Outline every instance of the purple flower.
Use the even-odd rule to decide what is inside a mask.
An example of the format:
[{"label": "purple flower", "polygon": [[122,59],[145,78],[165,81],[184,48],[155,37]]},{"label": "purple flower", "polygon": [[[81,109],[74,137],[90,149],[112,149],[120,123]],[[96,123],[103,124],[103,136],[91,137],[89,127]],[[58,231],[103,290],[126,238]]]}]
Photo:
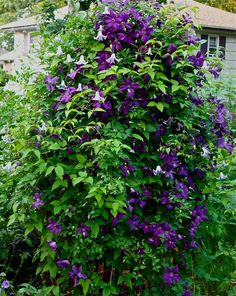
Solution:
[{"label": "purple flower", "polygon": [[165,281],[168,286],[172,286],[175,282],[179,282],[180,281],[179,270],[178,266],[176,266],[172,268],[168,267],[165,268],[165,274],[164,272],[163,277]]},{"label": "purple flower", "polygon": [[188,194],[189,192],[188,188],[184,183],[176,181],[175,183],[175,187],[176,191],[175,196],[179,198],[186,199],[188,198]]},{"label": "purple flower", "polygon": [[91,228],[84,223],[80,223],[82,224],[78,227],[77,232],[81,234],[82,234],[82,235],[84,238],[88,236],[88,234],[91,230]]},{"label": "purple flower", "polygon": [[81,265],[80,267],[78,267],[74,265],[72,267],[72,271],[68,273],[68,274],[71,280],[72,279],[74,283],[74,287],[75,286],[77,285],[79,280],[81,279],[85,279],[88,277],[84,274],[82,274],[82,269]]},{"label": "purple flower", "polygon": [[77,89],[73,87],[69,87],[63,92],[65,93],[61,96],[60,101],[63,104],[65,104],[71,101],[72,96],[77,92]]},{"label": "purple flower", "polygon": [[189,56],[188,60],[191,62],[194,67],[201,68],[203,66],[204,60],[205,60],[204,55],[203,53],[199,51],[196,55],[193,55]]},{"label": "purple flower", "polygon": [[210,67],[209,70],[209,72],[213,75],[215,79],[218,79],[220,74],[221,70],[219,67],[213,66],[215,67]]},{"label": "purple flower", "polygon": [[192,292],[189,290],[185,290],[183,294],[183,296],[193,296]]},{"label": "purple flower", "polygon": [[39,207],[44,205],[44,201],[42,200],[41,199],[41,193],[35,193],[34,196],[34,203],[33,201],[32,206],[36,209],[40,208]]},{"label": "purple flower", "polygon": [[191,15],[188,13],[184,13],[182,16],[182,20],[184,25],[191,24],[193,21]]},{"label": "purple flower", "polygon": [[44,80],[47,87],[48,91],[53,91],[55,88],[55,86],[59,79],[60,78],[56,76],[54,77],[53,77],[49,75],[48,74],[45,78],[45,80]]},{"label": "purple flower", "polygon": [[193,96],[191,99],[192,103],[196,105],[197,106],[202,105],[203,101],[201,100],[202,99],[197,96]]},{"label": "purple flower", "polygon": [[58,268],[59,267],[62,269],[64,269],[70,265],[70,262],[67,260],[61,260],[63,259],[57,261]]},{"label": "purple flower", "polygon": [[168,54],[169,52],[170,54],[174,52],[176,49],[177,48],[175,44],[171,43],[169,46],[168,50]]},{"label": "purple flower", "polygon": [[119,213],[115,216],[117,217],[112,217],[112,224],[113,226],[117,225],[118,221],[123,218],[125,217],[125,215],[121,213]]},{"label": "purple flower", "polygon": [[200,38],[195,35],[189,35],[187,38],[187,44],[190,45],[192,44],[193,45],[197,43],[200,39]]},{"label": "purple flower", "polygon": [[128,223],[132,231],[139,229],[139,228],[141,225],[138,219],[137,215],[132,215],[134,216],[130,219],[128,219]]},{"label": "purple flower", "polygon": [[59,235],[62,229],[61,225],[57,222],[50,219],[49,218],[49,223],[47,227],[48,229],[51,233],[55,233],[55,234]]},{"label": "purple flower", "polygon": [[2,283],[2,285],[1,285],[3,289],[8,289],[10,286],[10,284],[8,280],[4,280]]},{"label": "purple flower", "polygon": [[154,31],[153,27],[146,23],[142,23],[139,30],[136,30],[135,35],[136,38],[141,38],[141,40],[144,44],[149,40],[151,35]]},{"label": "purple flower", "polygon": [[170,178],[173,179],[174,177],[174,173],[176,173],[176,170],[180,164],[178,159],[174,152],[172,150],[169,154],[165,153],[161,153],[160,156],[160,157],[163,161],[163,165],[161,167],[162,171],[163,171],[165,176]]},{"label": "purple flower", "polygon": [[121,105],[119,110],[122,115],[124,115],[128,114],[128,113],[134,106],[134,102],[133,102],[130,100],[127,99],[123,101]]},{"label": "purple flower", "polygon": [[96,62],[97,60],[98,66],[98,71],[102,71],[108,69],[113,65],[112,60],[110,60],[112,56],[112,52],[106,51],[101,51],[97,53]]},{"label": "purple flower", "polygon": [[134,95],[135,90],[140,89],[140,87],[139,83],[135,83],[133,82],[131,77],[128,78],[123,80],[123,81],[119,89],[121,93],[122,92],[127,91],[128,93],[128,97],[133,97]]},{"label": "purple flower", "polygon": [[90,136],[88,132],[84,132],[81,137],[80,142],[82,144],[90,141]]},{"label": "purple flower", "polygon": [[129,160],[125,159],[123,161],[123,165],[120,166],[120,170],[122,171],[122,175],[125,177],[126,177],[131,173],[129,172],[134,172],[135,169],[134,168],[129,162]]},{"label": "purple flower", "polygon": [[54,251],[56,252],[57,248],[57,246],[56,242],[49,240],[48,239],[47,243],[50,248]]}]

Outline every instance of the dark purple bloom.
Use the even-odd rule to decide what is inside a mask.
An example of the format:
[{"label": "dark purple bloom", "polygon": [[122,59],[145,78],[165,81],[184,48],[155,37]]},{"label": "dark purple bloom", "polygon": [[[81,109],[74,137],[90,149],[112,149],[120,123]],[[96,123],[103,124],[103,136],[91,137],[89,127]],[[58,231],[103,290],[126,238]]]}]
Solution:
[{"label": "dark purple bloom", "polygon": [[146,143],[142,141],[137,141],[139,140],[135,141],[132,143],[132,147],[135,152],[139,152],[144,153],[146,152],[145,146],[146,148]]},{"label": "dark purple bloom", "polygon": [[124,115],[128,114],[128,113],[134,106],[134,102],[133,102],[130,100],[127,99],[123,101],[121,105],[119,110],[122,115]]},{"label": "dark purple bloom", "polygon": [[203,101],[201,100],[202,99],[197,96],[193,96],[191,99],[192,103],[196,105],[197,106],[202,105]]},{"label": "dark purple bloom", "polygon": [[36,141],[34,145],[36,149],[39,149],[41,146],[41,144],[38,140],[37,143]]},{"label": "dark purple bloom", "polygon": [[57,261],[58,268],[59,267],[62,269],[64,269],[70,265],[70,262],[67,260],[63,260],[61,259]]},{"label": "dark purple bloom", "polygon": [[165,176],[170,178],[173,179],[174,175],[175,172],[176,174],[176,170],[180,164],[178,159],[174,152],[170,152],[169,154],[165,153],[161,153],[160,156],[160,157],[163,161],[163,166],[162,164],[161,168]]},{"label": "dark purple bloom", "polygon": [[191,15],[188,13],[186,13],[182,15],[182,20],[184,25],[191,24],[192,24],[193,21]]},{"label": "dark purple bloom", "polygon": [[204,55],[203,53],[199,51],[196,55],[193,55],[189,56],[188,60],[191,62],[194,67],[201,68],[203,66],[204,60],[205,60]]},{"label": "dark purple bloom", "polygon": [[90,141],[90,136],[88,132],[84,132],[81,137],[80,142],[82,144]]},{"label": "dark purple bloom", "polygon": [[127,91],[128,93],[128,97],[133,97],[134,95],[135,90],[140,89],[140,87],[139,83],[135,83],[133,82],[131,77],[128,78],[124,80],[123,81],[121,85],[119,90],[121,91],[119,92]]},{"label": "dark purple bloom", "polygon": [[187,290],[184,291],[183,296],[193,296],[192,292],[191,291],[187,289]]},{"label": "dark purple bloom", "polygon": [[112,52],[106,51],[101,51],[97,53],[97,57],[96,60],[98,64],[98,70],[101,71],[108,69],[112,66],[112,63],[108,63],[110,57],[111,59]]},{"label": "dark purple bloom", "polygon": [[112,217],[112,224],[113,226],[117,225],[118,221],[123,218],[125,217],[125,215],[121,213],[119,213],[115,216],[117,217]]},{"label": "dark purple bloom", "polygon": [[65,93],[61,96],[60,101],[63,104],[65,104],[71,101],[72,96],[77,92],[77,89],[73,87],[69,87],[63,92]]},{"label": "dark purple bloom", "polygon": [[153,27],[151,26],[147,23],[143,22],[141,25],[139,30],[136,30],[135,35],[136,38],[141,38],[142,43],[144,43],[144,44],[150,39],[151,35],[154,31]]},{"label": "dark purple bloom", "polygon": [[193,45],[197,43],[200,39],[200,38],[195,35],[189,35],[187,39],[187,44],[190,45],[192,44]]},{"label": "dark purple bloom", "polygon": [[72,267],[72,271],[68,273],[68,274],[71,280],[72,279],[75,287],[77,285],[79,280],[81,279],[85,279],[88,277],[84,274],[82,274],[82,269],[81,265],[80,267],[78,267],[74,265]]},{"label": "dark purple bloom", "polygon": [[49,240],[48,239],[47,243],[50,248],[54,251],[56,252],[57,248],[57,243],[53,241]]},{"label": "dark purple bloom", "polygon": [[163,277],[165,281],[168,286],[172,286],[175,282],[179,282],[180,281],[179,270],[178,266],[176,266],[172,268],[168,267],[165,268],[165,274],[164,272]]},{"label": "dark purple bloom", "polygon": [[189,192],[188,188],[184,183],[176,181],[175,184],[175,190],[176,188],[175,196],[179,198],[186,199],[188,198],[188,194]]},{"label": "dark purple bloom", "polygon": [[209,72],[213,75],[215,79],[218,79],[220,74],[221,70],[219,67],[213,66],[215,67],[209,67]]},{"label": "dark purple bloom", "polygon": [[59,79],[60,78],[56,76],[54,77],[53,77],[49,75],[48,74],[45,78],[45,80],[44,80],[47,87],[48,91],[53,91],[55,88],[55,86]]},{"label": "dark purple bloom", "polygon": [[32,206],[36,209],[40,208],[39,207],[44,205],[44,201],[42,200],[41,199],[41,195],[43,194],[39,193],[35,193],[34,196],[34,203],[33,201]]},{"label": "dark purple bloom", "polygon": [[88,236],[88,235],[91,230],[91,228],[84,223],[80,223],[82,224],[78,227],[77,232],[81,234],[82,234],[82,235],[84,238]]},{"label": "dark purple bloom", "polygon": [[10,284],[8,280],[4,280],[2,283],[2,285],[1,285],[3,289],[8,289],[10,286]]},{"label": "dark purple bloom", "polygon": [[137,215],[132,215],[134,216],[130,219],[128,219],[128,224],[129,224],[132,231],[139,229],[139,228],[141,225],[138,219]]},{"label": "dark purple bloom", "polygon": [[155,134],[156,137],[158,138],[165,135],[167,131],[167,128],[166,124],[160,124]]},{"label": "dark purple bloom", "polygon": [[123,176],[127,177],[130,173],[130,172],[134,172],[135,169],[134,168],[129,162],[129,160],[125,159],[123,161],[123,165],[120,166],[120,170],[122,171]]},{"label": "dark purple bloom", "polygon": [[168,54],[169,52],[170,54],[174,52],[177,48],[175,44],[171,43],[169,46],[168,50]]},{"label": "dark purple bloom", "polygon": [[62,229],[60,224],[57,222],[50,219],[49,218],[49,223],[47,227],[48,229],[51,233],[55,233],[55,234],[59,235]]},{"label": "dark purple bloom", "polygon": [[101,102],[97,101],[91,104],[94,109],[99,108],[104,110],[104,112],[102,111],[96,111],[93,113],[93,117],[94,116],[97,118],[102,122],[106,122],[108,119],[108,118],[112,116],[114,112],[111,102],[109,100],[105,100],[107,101]]}]

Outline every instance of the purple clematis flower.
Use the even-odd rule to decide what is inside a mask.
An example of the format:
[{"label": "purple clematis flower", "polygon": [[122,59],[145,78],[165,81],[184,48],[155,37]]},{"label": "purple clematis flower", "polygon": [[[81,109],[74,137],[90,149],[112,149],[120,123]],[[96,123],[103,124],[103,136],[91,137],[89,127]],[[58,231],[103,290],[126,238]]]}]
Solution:
[{"label": "purple clematis flower", "polygon": [[205,60],[204,55],[203,53],[199,51],[196,55],[193,55],[189,56],[188,60],[191,62],[194,67],[201,68],[203,66],[204,60]]},{"label": "purple clematis flower", "polygon": [[137,215],[132,215],[134,216],[130,219],[128,219],[128,223],[132,231],[139,229],[141,225],[138,219]]},{"label": "purple clematis flower", "polygon": [[42,200],[41,199],[41,195],[43,194],[39,193],[35,193],[34,196],[34,203],[33,201],[32,206],[36,209],[40,208],[39,207],[44,205],[44,201]]},{"label": "purple clematis flower", "polygon": [[112,224],[113,226],[117,225],[119,220],[125,217],[125,215],[121,213],[118,213],[116,217],[112,217]]},{"label": "purple clematis flower", "polygon": [[78,267],[74,265],[72,267],[72,271],[68,273],[68,274],[71,280],[72,279],[74,283],[74,287],[75,286],[77,285],[79,280],[81,279],[85,279],[88,277],[84,274],[82,274],[82,269],[81,265],[80,267]]},{"label": "purple clematis flower", "polygon": [[4,280],[2,283],[2,285],[1,285],[3,289],[8,289],[10,286],[10,284],[8,280]]},{"label": "purple clematis flower", "polygon": [[53,241],[49,240],[48,239],[47,243],[50,248],[54,251],[56,252],[57,248],[57,243]]},{"label": "purple clematis flower", "polygon": [[171,43],[169,46],[168,50],[168,54],[169,52],[170,54],[174,52],[176,49],[177,48],[175,44]]},{"label": "purple clematis flower", "polygon": [[130,166],[129,160],[125,159],[123,161],[123,165],[120,166],[120,170],[122,171],[122,175],[125,177],[126,177],[131,173],[129,172],[134,172],[135,169],[134,168],[131,164]]},{"label": "purple clematis flower", "polygon": [[55,234],[59,235],[62,229],[61,225],[57,222],[50,219],[49,218],[49,223],[47,227],[48,229],[51,233],[55,233]]},{"label": "purple clematis flower", "polygon": [[168,267],[165,268],[165,274],[164,272],[163,277],[165,281],[168,286],[172,286],[175,282],[179,282],[180,281],[179,270],[178,266],[176,266],[172,268]]},{"label": "purple clematis flower", "polygon": [[71,101],[71,99],[73,96],[77,91],[77,89],[73,87],[68,87],[65,91],[63,95],[61,96],[60,101],[63,104],[65,104]]},{"label": "purple clematis flower", "polygon": [[133,97],[134,95],[135,90],[140,89],[140,87],[139,83],[135,83],[133,82],[131,77],[128,78],[124,80],[123,81],[119,89],[121,93],[122,92],[127,91],[128,93],[128,97]]},{"label": "purple clematis flower", "polygon": [[218,79],[220,74],[221,70],[219,67],[213,66],[215,67],[209,67],[209,72],[213,75],[215,79]]},{"label": "purple clematis flower", "polygon": [[48,90],[49,91],[51,92],[52,91],[55,89],[55,86],[59,79],[60,78],[56,76],[54,77],[50,76],[52,75],[48,75],[44,78],[46,79],[44,80]]},{"label": "purple clematis flower", "polygon": [[78,227],[77,232],[81,234],[82,234],[82,235],[84,238],[88,236],[88,235],[91,230],[91,228],[84,223],[80,223],[82,224]]},{"label": "purple clematis flower", "polygon": [[70,262],[67,260],[66,260],[61,259],[57,261],[57,266],[61,268],[62,269],[64,269],[70,265]]}]

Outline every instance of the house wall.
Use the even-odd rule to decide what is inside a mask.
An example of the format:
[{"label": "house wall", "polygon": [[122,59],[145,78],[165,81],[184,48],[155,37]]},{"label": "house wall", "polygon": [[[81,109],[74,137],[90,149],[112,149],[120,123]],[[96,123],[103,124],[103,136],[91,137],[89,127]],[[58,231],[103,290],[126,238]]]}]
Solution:
[{"label": "house wall", "polygon": [[200,38],[201,34],[205,35],[209,35],[226,36],[225,58],[223,61],[224,67],[222,73],[222,75],[232,78],[236,79],[236,32],[226,31],[214,29],[204,29],[201,31],[197,31],[197,34]]},{"label": "house wall", "polygon": [[235,76],[236,79],[236,34],[234,35],[227,35],[226,38],[226,47],[225,66],[225,72],[231,76]]}]

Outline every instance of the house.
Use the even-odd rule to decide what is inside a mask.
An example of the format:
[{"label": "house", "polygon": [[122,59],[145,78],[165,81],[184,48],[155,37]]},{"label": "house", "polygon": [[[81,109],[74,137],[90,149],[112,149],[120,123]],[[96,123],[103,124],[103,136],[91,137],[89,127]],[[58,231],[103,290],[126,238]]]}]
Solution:
[{"label": "house", "polygon": [[[14,50],[0,55],[0,64],[2,64],[5,71],[9,73],[15,73],[16,70],[19,69],[22,62],[26,62],[30,53],[32,53],[34,48],[38,46],[40,37],[37,33],[39,27],[38,26],[39,21],[37,16],[34,16],[26,18],[22,18],[16,21],[0,26],[0,30],[8,32],[14,32]],[[68,12],[68,7],[66,6],[56,10],[55,15],[55,19],[63,19]]]},{"label": "house", "polygon": [[[202,29],[195,29],[200,38],[206,42],[202,45],[201,50],[209,57],[218,57],[222,58],[224,65],[224,69],[223,74],[233,78],[233,75],[236,79],[236,14],[232,13],[216,8],[191,0],[175,0],[170,2],[179,7],[184,6],[188,7],[184,11],[188,11],[192,16],[196,24],[200,25]],[[193,12],[188,8],[193,8],[193,7],[198,8]]]}]

